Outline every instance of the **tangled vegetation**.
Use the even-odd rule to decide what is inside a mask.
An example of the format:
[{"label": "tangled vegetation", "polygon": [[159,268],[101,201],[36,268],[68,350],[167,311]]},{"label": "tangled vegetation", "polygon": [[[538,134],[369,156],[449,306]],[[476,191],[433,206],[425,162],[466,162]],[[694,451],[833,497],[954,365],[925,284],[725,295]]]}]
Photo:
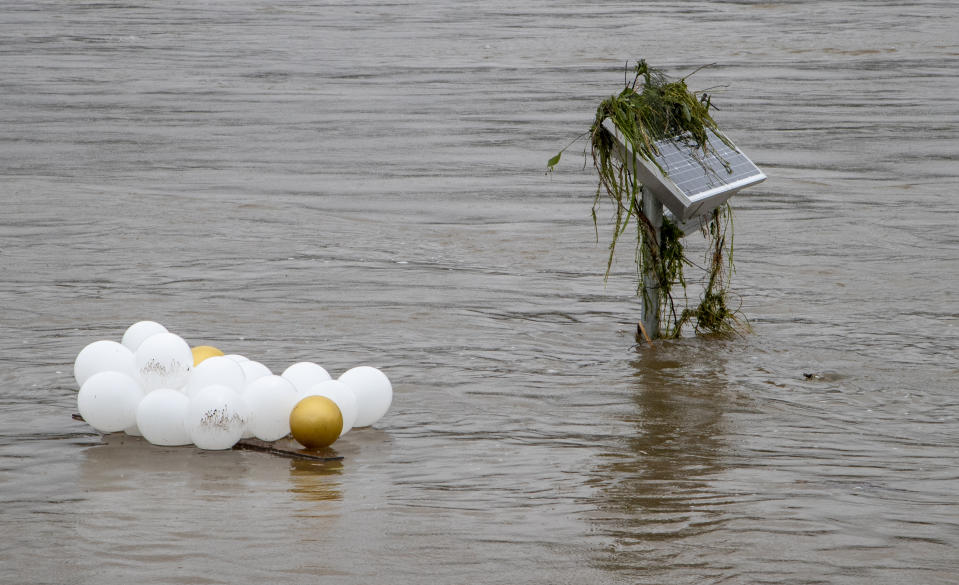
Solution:
[{"label": "tangled vegetation", "polygon": [[[635,67],[634,76],[619,94],[604,100],[598,107],[594,122],[586,134],[589,138],[593,163],[599,177],[592,213],[598,236],[597,213],[604,196],[614,204],[614,224],[606,273],[608,279],[619,238],[625,233],[631,222],[635,222],[637,271],[640,276],[637,294],[643,295],[647,306],[651,304],[642,281],[642,274],[652,274],[660,292],[660,336],[677,338],[686,324],[692,325],[697,333],[730,334],[749,326],[729,304],[729,279],[733,270],[732,256],[733,238],[731,210],[726,203],[702,221],[702,232],[709,242],[704,265],[703,292],[698,306],[690,307],[686,294],[687,284],[685,268],[698,266],[687,255],[681,229],[665,217],[658,240],[654,226],[642,210],[641,193],[642,185],[632,168],[617,157],[615,140],[601,124],[608,118],[615,124],[636,155],[656,163],[657,141],[679,137],[704,154],[715,153],[707,138],[707,128],[726,141],[710,114],[711,96],[704,92],[694,93],[686,86],[686,77],[672,82],[660,71],[640,60]],[[571,143],[546,163],[550,172]],[[679,298],[674,292],[678,284],[682,291]]]}]

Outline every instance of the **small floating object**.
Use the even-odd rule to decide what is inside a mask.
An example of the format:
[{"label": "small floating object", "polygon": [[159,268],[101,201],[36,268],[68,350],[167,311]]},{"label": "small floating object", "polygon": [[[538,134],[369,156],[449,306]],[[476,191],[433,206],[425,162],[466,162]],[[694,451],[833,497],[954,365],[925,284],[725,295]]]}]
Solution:
[{"label": "small floating object", "polygon": [[217,348],[212,346],[203,345],[201,346],[196,346],[191,348],[194,360],[194,367],[197,366],[207,358],[219,356],[224,356],[223,352]]},{"label": "small floating object", "polygon": [[215,450],[229,449],[241,439],[250,417],[250,409],[234,389],[221,385],[213,385],[200,390],[190,401],[185,421],[185,425],[193,444],[202,449]]},{"label": "small floating object", "polygon": [[301,395],[301,397],[312,396],[323,396],[328,398],[336,404],[340,411],[343,418],[343,427],[340,433],[340,437],[350,431],[354,425],[358,414],[358,405],[356,395],[350,387],[341,381],[335,380],[327,380],[314,385],[305,395]]},{"label": "small floating object", "polygon": [[92,427],[102,432],[118,432],[135,425],[137,408],[143,397],[143,393],[137,381],[125,373],[113,371],[104,371],[93,375],[83,384],[79,391],[77,401],[80,414]]},{"label": "small floating object", "polygon": [[205,360],[199,365],[194,368],[187,380],[184,390],[191,397],[195,395],[206,386],[217,384],[228,386],[239,392],[243,390],[246,384],[246,378],[243,370],[239,363],[225,356],[214,356]]},{"label": "small floating object", "polygon": [[294,385],[301,397],[305,397],[307,393],[314,385],[332,378],[325,368],[313,362],[299,362],[293,364],[284,370],[282,376],[290,381]]},{"label": "small floating object", "polygon": [[136,421],[138,429],[146,440],[155,445],[166,446],[175,446],[188,445],[192,443],[192,439],[184,424],[189,409],[190,399],[183,393],[177,390],[169,389],[158,389],[145,396],[140,402],[136,412]]},{"label": "small floating object", "polygon": [[333,444],[340,435],[343,427],[343,417],[335,402],[325,396],[308,396],[297,403],[292,410],[289,418],[291,431],[294,439],[305,447],[312,449],[326,447]]},{"label": "small floating object", "polygon": [[358,408],[357,416],[354,423],[354,427],[368,427],[380,420],[386,413],[391,405],[393,393],[390,381],[382,371],[370,366],[360,366],[350,369],[343,374],[337,379],[351,388],[356,396]]},{"label": "small floating object", "polygon": [[160,388],[181,388],[186,382],[194,361],[192,352],[186,341],[177,334],[167,332],[153,335],[144,340],[134,352],[135,362],[139,376],[145,390],[150,391]]},{"label": "small floating object", "polygon": [[260,377],[247,385],[240,396],[251,409],[251,416],[247,427],[249,432],[258,439],[265,441],[274,441],[282,438],[290,434],[290,413],[297,399],[296,390],[292,383],[280,376],[274,375]]},{"label": "small floating object", "polygon": [[239,364],[245,374],[246,383],[249,383],[261,377],[272,375],[272,371],[265,365],[260,362],[253,360],[240,361]]},{"label": "small floating object", "polygon": [[128,327],[121,339],[121,343],[133,352],[135,352],[143,341],[156,334],[168,332],[167,328],[161,324],[154,321],[139,321]]},{"label": "small floating object", "polygon": [[99,340],[89,344],[80,351],[75,360],[74,367],[74,376],[78,386],[82,386],[94,374],[106,371],[116,371],[128,374],[133,377],[137,376],[134,354],[128,347],[111,340]]}]

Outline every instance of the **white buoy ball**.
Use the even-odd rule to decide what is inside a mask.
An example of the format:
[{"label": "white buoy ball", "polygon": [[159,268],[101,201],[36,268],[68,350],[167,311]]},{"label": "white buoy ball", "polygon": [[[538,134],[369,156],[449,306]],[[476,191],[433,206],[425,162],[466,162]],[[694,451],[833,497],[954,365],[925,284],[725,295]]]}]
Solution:
[{"label": "white buoy ball", "polygon": [[180,391],[172,389],[157,389],[147,395],[141,400],[136,412],[136,423],[141,433],[146,440],[155,445],[170,446],[187,445],[191,443],[191,438],[185,427],[185,422],[190,401],[188,397]]},{"label": "white buoy ball", "polygon": [[290,381],[301,395],[301,398],[306,396],[306,393],[316,384],[331,379],[330,374],[321,366],[312,362],[298,362],[286,368],[282,374],[283,377]]},{"label": "white buoy ball", "polygon": [[141,343],[151,336],[160,333],[167,333],[168,331],[162,324],[152,321],[140,321],[127,328],[122,338],[121,343],[133,352],[137,350]]},{"label": "white buoy ball", "polygon": [[249,361],[249,358],[239,354],[226,354],[224,357],[228,358],[234,361],[239,362]]},{"label": "white buoy ball", "polygon": [[106,433],[121,431],[135,424],[137,407],[143,396],[143,392],[137,380],[122,372],[106,371],[92,375],[80,388],[77,399],[79,413],[87,423],[99,431]]},{"label": "white buoy ball", "polygon": [[184,339],[174,333],[160,333],[151,336],[141,343],[135,353],[135,361],[138,375],[146,390],[150,391],[159,388],[168,388],[179,389],[183,387],[193,366],[193,356],[191,348]]},{"label": "white buoy ball", "polygon": [[237,362],[225,356],[215,356],[206,359],[192,369],[187,379],[185,390],[186,394],[192,398],[202,389],[208,386],[218,384],[230,387],[238,392],[242,391],[246,384],[246,378],[243,370]]},{"label": "white buoy ball", "polygon": [[229,449],[239,441],[249,418],[249,409],[236,391],[227,386],[213,385],[202,389],[190,400],[185,423],[185,427],[189,434],[192,442],[201,449],[218,450]]},{"label": "white buoy ball", "polygon": [[260,377],[272,375],[272,371],[265,365],[255,360],[240,361],[239,364],[245,375],[246,385]]},{"label": "white buoy ball", "polygon": [[305,395],[297,396],[301,399],[313,395],[323,396],[332,400],[341,411],[343,422],[342,429],[340,435],[341,436],[351,430],[355,423],[358,413],[358,403],[354,392],[352,388],[343,382],[336,380],[327,380],[314,385]]},{"label": "white buoy ball", "polygon": [[117,371],[136,378],[136,369],[134,355],[132,351],[121,344],[111,340],[101,340],[90,343],[81,350],[75,359],[74,374],[77,383],[80,387],[94,374],[106,371]]},{"label": "white buoy ball", "polygon": [[281,376],[273,375],[267,375],[259,378],[248,384],[241,395],[242,399],[250,407],[250,420],[247,427],[249,432],[258,439],[265,441],[275,441],[286,436],[290,433],[290,414],[297,401],[297,394],[293,384]]},{"label": "white buoy ball", "polygon": [[348,385],[353,391],[356,397],[358,412],[353,427],[364,427],[372,425],[383,417],[390,407],[392,400],[392,386],[386,375],[376,368],[368,366],[360,366],[351,369],[342,374],[338,380]]}]

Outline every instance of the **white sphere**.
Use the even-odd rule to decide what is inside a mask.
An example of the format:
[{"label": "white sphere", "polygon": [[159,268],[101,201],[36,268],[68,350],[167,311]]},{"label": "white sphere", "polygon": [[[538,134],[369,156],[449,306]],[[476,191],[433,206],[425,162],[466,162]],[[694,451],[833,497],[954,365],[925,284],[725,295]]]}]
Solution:
[{"label": "white sphere", "polygon": [[272,375],[272,371],[266,366],[258,361],[249,360],[239,362],[240,367],[242,368],[245,375],[246,385],[261,377]]},{"label": "white sphere", "polygon": [[249,358],[246,357],[242,355],[236,354],[226,354],[224,357],[228,358],[234,361],[239,362],[249,361]]},{"label": "white sphere", "polygon": [[392,401],[392,386],[386,375],[376,368],[367,366],[360,366],[348,370],[337,379],[348,385],[354,392],[357,402],[358,411],[354,427],[367,427],[381,419],[387,413]]},{"label": "white sphere", "polygon": [[291,382],[296,388],[299,393],[304,393],[308,391],[316,384],[331,379],[330,374],[321,366],[312,362],[298,362],[286,368],[282,374],[282,376]]},{"label": "white sphere", "polygon": [[107,371],[94,374],[81,386],[77,399],[78,407],[80,414],[86,422],[99,431],[106,433],[121,431],[135,424],[137,407],[143,396],[143,392],[137,380],[123,372]]},{"label": "white sphere", "polygon": [[117,371],[136,378],[136,366],[133,352],[121,344],[111,340],[101,340],[90,343],[81,350],[77,356],[74,366],[74,375],[78,386],[82,386],[90,377],[97,373],[107,371]]},{"label": "white sphere", "polygon": [[202,389],[190,400],[184,426],[189,434],[192,442],[201,449],[220,450],[230,448],[239,441],[249,418],[249,409],[236,391],[227,386],[213,385]]},{"label": "white sphere", "polygon": [[238,363],[224,356],[215,356],[206,359],[192,369],[186,381],[185,390],[186,394],[192,398],[202,389],[211,385],[222,385],[230,387],[239,392],[245,387],[246,381],[244,372]]},{"label": "white sphere", "polygon": [[148,338],[153,335],[161,333],[166,333],[169,331],[162,325],[153,321],[140,321],[127,328],[122,338],[121,343],[133,352],[137,350],[140,344]]},{"label": "white sphere", "polygon": [[343,382],[336,380],[327,380],[314,385],[305,395],[298,396],[299,399],[314,395],[323,396],[332,400],[341,411],[343,422],[343,426],[340,436],[348,432],[355,424],[358,413],[358,403],[354,392],[352,388]]},{"label": "white sphere", "polygon": [[151,336],[142,342],[135,352],[135,361],[138,375],[146,390],[150,391],[159,388],[169,388],[180,389],[186,382],[189,374],[193,367],[194,358],[191,349],[186,341],[178,335],[171,333],[160,333]]},{"label": "white sphere", "polygon": [[145,439],[152,444],[167,446],[187,445],[191,443],[191,438],[185,427],[185,422],[190,401],[186,395],[176,389],[157,389],[147,395],[141,400],[136,413],[136,419],[137,425]]},{"label": "white sphere", "polygon": [[292,383],[280,376],[268,375],[257,379],[247,385],[241,396],[249,407],[251,412],[248,430],[255,437],[264,441],[275,441],[286,436],[290,433],[290,414],[297,401],[297,395],[296,390]]}]

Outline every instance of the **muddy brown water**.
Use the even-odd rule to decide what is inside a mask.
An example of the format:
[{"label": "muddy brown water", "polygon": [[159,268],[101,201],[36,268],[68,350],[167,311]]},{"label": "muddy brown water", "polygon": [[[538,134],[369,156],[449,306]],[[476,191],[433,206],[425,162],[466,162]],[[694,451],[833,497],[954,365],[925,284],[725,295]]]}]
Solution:
[{"label": "muddy brown water", "polygon": [[[959,180],[959,16],[952,2],[326,2],[232,0],[94,3],[52,0],[5,5],[0,13],[0,508],[0,581],[7,583],[637,583],[944,584],[959,580]],[[644,349],[633,337],[639,310],[630,253],[623,252],[604,286],[606,223],[597,244],[589,212],[595,179],[574,146],[553,176],[544,176],[545,161],[590,123],[596,104],[622,84],[624,62],[641,56],[677,75],[717,62],[689,79],[693,89],[714,88],[719,122],[770,178],[735,197],[735,284],[754,332],[736,340],[685,338]],[[336,374],[361,363],[382,368],[395,383],[394,407],[376,426],[350,432],[332,447],[344,460],[324,465],[249,452],[154,447],[132,436],[102,436],[70,416],[76,409],[72,359],[91,340],[114,338],[141,318],[160,321],[192,342],[248,355],[279,371],[297,360],[315,360]]]}]

